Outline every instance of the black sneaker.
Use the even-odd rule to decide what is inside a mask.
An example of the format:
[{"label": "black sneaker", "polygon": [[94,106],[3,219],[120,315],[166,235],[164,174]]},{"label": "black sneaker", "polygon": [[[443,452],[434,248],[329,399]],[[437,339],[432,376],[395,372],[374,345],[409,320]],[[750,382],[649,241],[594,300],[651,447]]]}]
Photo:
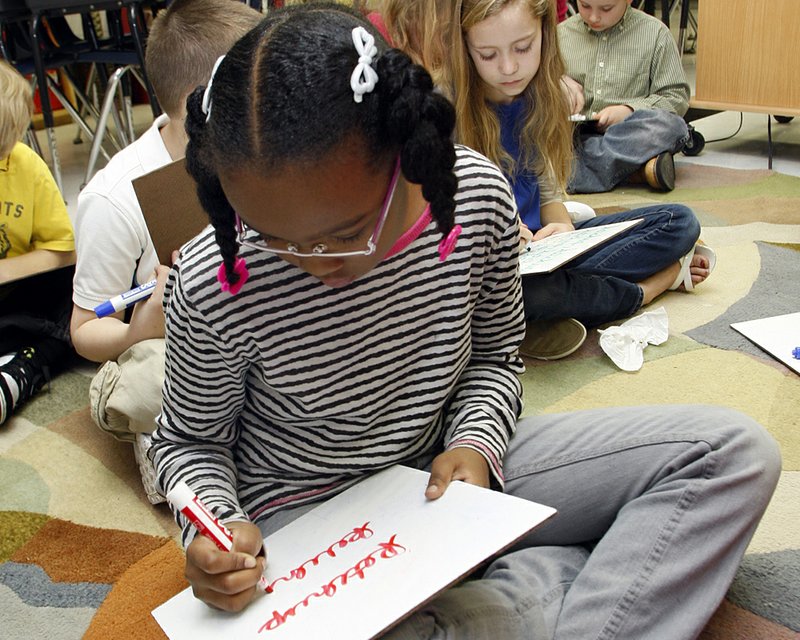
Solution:
[{"label": "black sneaker", "polygon": [[13,414],[14,410],[42,388],[50,380],[49,367],[42,360],[40,355],[35,347],[26,347],[16,353],[12,359],[0,367],[0,424],[2,424]]}]

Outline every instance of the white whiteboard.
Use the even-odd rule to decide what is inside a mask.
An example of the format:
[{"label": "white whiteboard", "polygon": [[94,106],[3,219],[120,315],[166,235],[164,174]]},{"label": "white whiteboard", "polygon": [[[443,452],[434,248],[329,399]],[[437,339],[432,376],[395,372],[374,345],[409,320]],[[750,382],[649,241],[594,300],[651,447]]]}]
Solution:
[{"label": "white whiteboard", "polygon": [[171,640],[194,640],[227,638],[273,640],[305,640],[319,638],[330,640],[364,640],[375,637],[465,575],[484,560],[506,548],[556,512],[552,508],[460,482],[453,482],[441,498],[430,502],[423,497],[429,473],[397,465],[372,476],[302,516],[265,540],[269,562],[265,574],[274,591],[258,595],[245,611],[235,615],[214,610],[197,600],[188,588],[153,611],[153,616]]},{"label": "white whiteboard", "polygon": [[795,313],[730,324],[730,326],[800,375],[800,360],[793,358],[793,350],[800,346],[800,312]]},{"label": "white whiteboard", "polygon": [[589,250],[601,244],[641,222],[641,217],[637,219],[584,228],[568,232],[552,235],[538,241],[529,243],[525,249],[520,253],[520,271],[521,275],[548,273],[552,271]]}]

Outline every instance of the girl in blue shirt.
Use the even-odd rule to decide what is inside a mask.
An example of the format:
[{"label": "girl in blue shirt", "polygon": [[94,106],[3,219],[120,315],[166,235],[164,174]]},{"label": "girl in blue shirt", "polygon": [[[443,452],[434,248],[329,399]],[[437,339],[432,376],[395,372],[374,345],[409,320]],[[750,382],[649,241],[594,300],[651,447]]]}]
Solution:
[{"label": "girl in blue shirt", "polygon": [[530,230],[534,242],[549,235],[638,218],[644,221],[550,274],[524,276],[523,284],[526,319],[530,321],[573,318],[590,327],[631,316],[669,289],[690,290],[706,278],[715,264],[713,251],[698,242],[701,227],[691,209],[679,204],[661,204],[593,218],[573,224],[561,200],[572,162],[571,124],[560,81],[564,70],[557,43],[555,6],[550,0],[463,0],[460,5],[460,26],[449,61],[457,114],[457,138],[498,163],[511,183],[523,225]]}]

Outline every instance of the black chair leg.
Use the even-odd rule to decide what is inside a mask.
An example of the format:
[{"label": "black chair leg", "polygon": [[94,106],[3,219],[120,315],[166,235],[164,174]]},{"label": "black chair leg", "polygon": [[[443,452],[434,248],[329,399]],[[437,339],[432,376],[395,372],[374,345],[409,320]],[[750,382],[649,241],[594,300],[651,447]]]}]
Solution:
[{"label": "black chair leg", "polygon": [[54,128],[55,124],[49,94],[47,75],[42,57],[39,31],[41,16],[35,14],[29,22],[32,51],[42,114],[52,162],[52,171],[58,187],[63,192],[63,184],[60,161],[56,144]]},{"label": "black chair leg", "polygon": [[682,57],[685,49],[686,38],[686,34],[688,26],[690,11],[690,4],[689,0],[681,0],[681,9],[679,27],[679,40],[678,44],[679,48],[679,52]]},{"label": "black chair leg", "polygon": [[144,49],[144,42],[142,36],[143,32],[140,25],[137,5],[132,4],[127,6],[127,13],[130,28],[139,60],[143,78],[153,114],[154,117],[158,117],[162,111],[156,97],[152,86],[148,78],[144,62],[145,58]]}]

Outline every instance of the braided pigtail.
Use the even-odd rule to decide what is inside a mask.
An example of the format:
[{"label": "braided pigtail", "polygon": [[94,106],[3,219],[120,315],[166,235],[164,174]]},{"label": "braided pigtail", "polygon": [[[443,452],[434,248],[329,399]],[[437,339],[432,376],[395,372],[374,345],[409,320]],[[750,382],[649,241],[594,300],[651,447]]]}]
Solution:
[{"label": "braided pigtail", "polygon": [[423,195],[430,204],[432,215],[444,239],[440,249],[441,260],[451,253],[461,227],[454,227],[455,195],[457,191],[457,180],[454,174],[455,152],[452,137],[455,121],[455,112],[449,101],[435,91],[430,75],[423,67],[413,64],[406,54],[393,49],[381,56],[378,65],[378,76],[382,80],[376,85],[381,97],[385,127],[384,134],[401,147],[401,165],[404,176],[411,182],[421,185]]},{"label": "braided pigtail", "polygon": [[186,151],[186,165],[188,173],[193,177],[197,184],[198,199],[205,210],[215,231],[215,237],[220,249],[223,261],[218,277],[223,289],[236,293],[246,278],[246,270],[242,259],[237,259],[238,247],[235,212],[231,206],[221,186],[218,176],[203,162],[204,154],[203,150],[207,132],[207,115],[203,109],[204,88],[198,88],[188,98],[185,125],[189,140]]}]

